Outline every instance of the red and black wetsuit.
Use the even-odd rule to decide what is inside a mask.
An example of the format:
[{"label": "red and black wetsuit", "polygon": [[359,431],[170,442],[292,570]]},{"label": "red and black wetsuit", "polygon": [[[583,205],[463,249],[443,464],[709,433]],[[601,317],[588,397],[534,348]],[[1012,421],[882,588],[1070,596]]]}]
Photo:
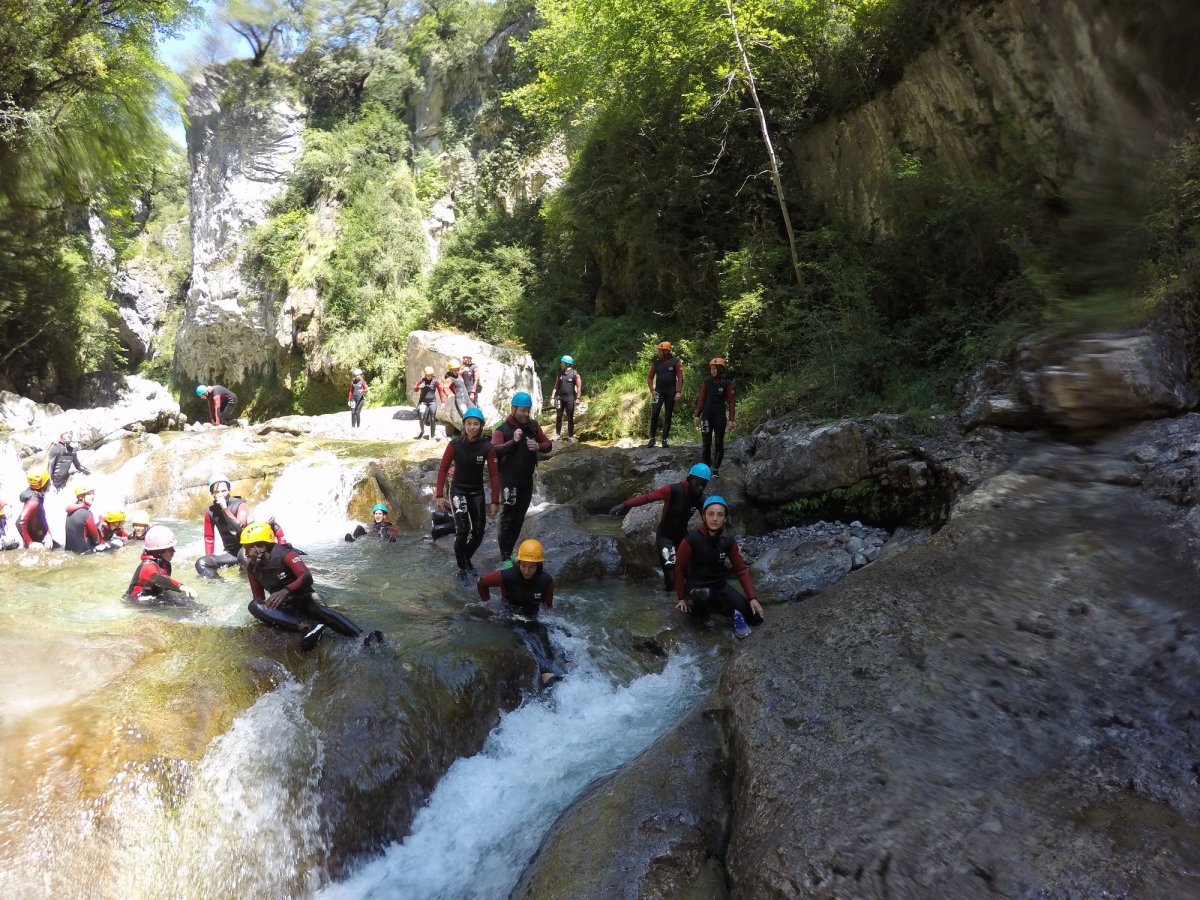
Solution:
[{"label": "red and black wetsuit", "polygon": [[517,566],[507,569],[489,572],[478,579],[477,588],[481,601],[489,601],[491,588],[500,588],[503,600],[524,615],[536,618],[540,609],[551,609],[553,605],[554,583],[553,577],[545,571],[542,564],[538,564],[537,570],[532,579],[525,579]]},{"label": "red and black wetsuit", "polygon": [[567,437],[573,437],[574,429],[573,422],[575,405],[581,393],[581,378],[573,366],[568,366],[560,370],[557,376],[553,391],[558,400],[558,407],[556,415],[556,434],[562,437],[562,425],[565,414],[567,421]]},{"label": "red and black wetsuit", "polygon": [[67,507],[64,532],[66,549],[73,552],[82,554],[92,552],[102,541],[101,535],[89,506],[77,503]]},{"label": "red and black wetsuit", "polygon": [[[719,469],[724,455],[724,439],[728,419],[735,419],[735,402],[733,385],[723,377],[708,377],[702,384],[695,408],[695,416],[701,420],[701,427],[703,450],[703,462],[715,471]],[[715,457],[711,452],[715,437]]]},{"label": "red and black wetsuit", "polygon": [[[347,618],[324,605],[315,590],[312,577],[298,552],[287,543],[273,545],[268,552],[247,567],[247,574],[253,598],[248,607],[250,614],[263,623],[295,632],[304,630],[304,622],[315,622],[326,625],[341,634],[352,637],[361,634],[361,629]],[[263,602],[268,595],[282,589],[288,592],[287,598],[275,609],[268,608]]]},{"label": "red and black wetsuit", "polygon": [[[214,501],[206,511],[204,518],[204,534],[205,554],[195,562],[196,571],[202,578],[217,578],[219,568],[238,565],[241,550],[240,537],[242,529],[249,523],[250,509],[242,497],[229,496],[224,510]],[[216,536],[220,537],[222,552],[216,553]]]},{"label": "red and black wetsuit", "polygon": [[446,484],[447,474],[453,464],[454,473],[449,496],[456,527],[455,555],[459,570],[468,570],[474,553],[482,542],[486,523],[483,477],[484,467],[488,469],[492,503],[499,503],[499,480],[495,447],[482,433],[476,441],[468,442],[465,435],[456,436],[447,445],[438,470],[436,496],[441,496]]},{"label": "red and black wetsuit", "polygon": [[[501,508],[498,529],[498,543],[501,559],[510,557],[517,542],[533,493],[534,474],[539,458],[537,454],[550,452],[552,444],[536,421],[530,419],[522,426],[511,413],[493,433],[491,439],[499,467],[501,490]],[[529,438],[537,443],[537,451],[529,450],[525,442]],[[521,441],[514,440],[514,434],[519,428],[522,433]]]},{"label": "red and black wetsuit", "polygon": [[106,542],[115,537],[125,540],[129,538],[129,534],[124,529],[123,525],[114,525],[108,522],[105,517],[101,517],[97,522],[97,526],[102,540]]},{"label": "red and black wetsuit", "polygon": [[656,540],[664,581],[664,590],[672,590],[675,582],[676,548],[684,538],[693,510],[699,510],[703,500],[703,490],[695,491],[686,478],[681,482],[665,485],[649,493],[624,501],[625,507],[634,507],[656,502],[663,502],[663,507],[656,533]]},{"label": "red and black wetsuit", "polygon": [[683,371],[679,360],[671,355],[665,359],[659,358],[652,363],[647,376],[647,384],[650,390],[654,392],[650,430],[650,442],[654,442],[658,426],[660,410],[665,410],[663,421],[663,445],[667,447],[676,394],[681,394],[683,389]]},{"label": "red and black wetsuit", "polygon": [[[734,538],[723,531],[713,535],[703,524],[686,535],[678,547],[675,577],[675,591],[678,600],[688,599],[693,611],[700,614],[714,613],[730,617],[739,610],[751,626],[762,624],[762,618],[751,610],[749,599],[756,599],[756,594],[746,563]],[[731,567],[746,596],[733,589],[726,579]],[[698,587],[708,588],[710,595],[705,599],[688,598],[688,593]]]},{"label": "red and black wetsuit", "polygon": [[141,604],[151,602],[155,603],[170,602],[181,605],[187,602],[187,598],[179,592],[183,585],[171,576],[172,569],[170,561],[161,558],[151,551],[143,551],[125,594],[125,599],[129,602]]},{"label": "red and black wetsuit", "polygon": [[208,404],[212,424],[220,424],[227,425],[232,417],[237,401],[237,396],[226,387],[219,385],[212,385],[205,394]]},{"label": "red and black wetsuit", "polygon": [[419,423],[420,427],[418,437],[423,437],[426,424],[429,426],[431,439],[434,435],[436,424],[436,414],[439,404],[445,400],[445,391],[441,382],[437,380],[432,376],[425,376],[416,382],[411,390],[418,392],[417,407]]},{"label": "red and black wetsuit", "polygon": [[44,507],[44,493],[29,487],[18,496],[23,505],[17,520],[17,529],[24,546],[28,547],[34,542],[44,542],[49,536],[49,529]]},{"label": "red and black wetsuit", "polygon": [[352,427],[359,427],[361,423],[361,410],[366,398],[369,389],[369,385],[362,376],[353,376],[348,393],[347,400],[355,405],[351,408]]}]

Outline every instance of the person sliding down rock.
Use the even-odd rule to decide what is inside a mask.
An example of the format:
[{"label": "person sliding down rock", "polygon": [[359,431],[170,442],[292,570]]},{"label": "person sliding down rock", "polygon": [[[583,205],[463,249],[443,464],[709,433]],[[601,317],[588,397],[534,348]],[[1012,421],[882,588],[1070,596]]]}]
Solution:
[{"label": "person sliding down rock", "polygon": [[368,528],[358,524],[354,531],[345,535],[345,541],[352,542],[364,536],[373,536],[382,543],[397,543],[398,532],[394,525],[387,519],[388,509],[387,505],[380,503],[374,506],[372,510],[373,523]]},{"label": "person sliding down rock", "polygon": [[[483,474],[485,466],[488,472],[492,502],[487,507],[487,516],[494,517],[498,514],[499,479],[494,446],[483,433],[484,414],[479,409],[472,407],[466,411],[463,420],[463,433],[449,441],[439,467],[435,492],[439,510],[453,514],[456,527],[455,555],[458,568],[458,581],[463,587],[471,584],[470,574],[476,574],[471,559],[482,542],[486,525]],[[449,499],[444,496],[447,477],[452,465],[454,470]]]},{"label": "person sliding down rock", "polygon": [[[498,588],[506,608],[526,618],[536,620],[540,611],[553,609],[554,579],[544,568],[544,549],[539,541],[531,539],[523,542],[517,550],[516,566],[487,573],[478,578],[476,584],[479,597],[485,603],[490,602],[492,589]],[[548,632],[543,624],[535,621],[514,626],[538,662],[543,687],[561,679],[562,675],[561,667],[556,660]]]},{"label": "person sliding down rock", "polygon": [[124,597],[127,602],[140,606],[184,606],[194,602],[197,596],[194,592],[172,577],[172,560],[175,552],[176,538],[172,530],[161,524],[148,529],[144,541],[140,561],[132,576]]},{"label": "person sliding down rock", "polygon": [[[731,618],[735,634],[739,639],[750,636],[750,627],[763,624],[763,612],[743,556],[733,536],[726,533],[727,505],[721,496],[711,496],[704,501],[703,524],[688,534],[678,548],[675,576],[675,587],[678,610],[703,616],[711,613]],[[725,578],[730,568],[742,586],[745,596],[732,587]]]},{"label": "person sliding down rock", "polygon": [[241,532],[240,541],[247,559],[247,574],[253,598],[248,607],[250,613],[261,622],[273,627],[302,634],[300,649],[307,652],[314,649],[328,627],[345,636],[360,638],[365,646],[382,643],[383,635],[378,630],[366,634],[348,618],[324,605],[315,590],[312,576],[295,548],[286,543],[277,543],[274,530],[269,522],[249,523]]},{"label": "person sliding down rock", "polygon": [[704,492],[711,474],[709,467],[701,462],[691,467],[687,477],[681,482],[663,486],[652,492],[634,497],[617,504],[608,511],[612,515],[623,516],[629,508],[662,501],[663,507],[656,533],[656,542],[664,580],[663,591],[674,590],[675,580],[676,549],[687,533],[687,527],[693,511],[701,508]]}]

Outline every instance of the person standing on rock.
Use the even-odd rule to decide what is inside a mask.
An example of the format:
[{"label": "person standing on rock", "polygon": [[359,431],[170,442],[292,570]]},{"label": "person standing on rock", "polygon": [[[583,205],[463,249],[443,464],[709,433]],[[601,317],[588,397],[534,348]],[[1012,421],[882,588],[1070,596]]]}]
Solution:
[{"label": "person standing on rock", "polygon": [[719,478],[719,470],[724,454],[724,439],[727,425],[731,428],[735,423],[735,403],[733,386],[725,379],[726,363],[725,358],[717,357],[709,361],[710,376],[702,383],[696,404],[693,422],[702,433],[702,456],[704,463],[711,466],[713,479]]},{"label": "person standing on rock", "polygon": [[417,407],[419,426],[419,432],[416,439],[426,439],[425,428],[427,423],[429,430],[428,439],[436,439],[436,415],[439,404],[445,401],[445,390],[441,382],[435,378],[434,369],[430,366],[425,366],[423,372],[423,376],[414,385],[412,390],[417,393]]},{"label": "person standing on rock", "polygon": [[348,405],[351,411],[351,427],[355,428],[361,426],[361,411],[366,399],[369,388],[368,384],[364,378],[362,369],[355,367],[347,396]]},{"label": "person standing on rock", "polygon": [[[702,616],[716,614],[731,618],[736,637],[743,638],[749,636],[751,627],[763,624],[763,612],[747,566],[734,537],[726,533],[727,505],[722,497],[713,495],[704,500],[703,523],[687,535],[678,548],[675,582],[678,610]],[[731,568],[740,583],[745,596],[732,587],[725,578]]]},{"label": "person standing on rock", "polygon": [[513,394],[510,414],[492,434],[491,440],[499,466],[501,490],[501,505],[498,529],[498,544],[502,563],[509,566],[533,493],[534,474],[540,453],[548,453],[553,446],[539,424],[531,418],[532,399],[529,393],[522,391]]},{"label": "person standing on rock", "polygon": [[205,399],[208,407],[211,424],[226,426],[230,423],[238,398],[232,391],[222,385],[213,385],[209,386],[201,384],[195,388],[197,396]]},{"label": "person standing on rock", "polygon": [[171,529],[163,525],[157,525],[147,530],[139,563],[131,578],[124,597],[126,602],[140,606],[183,606],[195,601],[196,593],[172,577],[172,562],[176,546],[176,537]]},{"label": "person standing on rock", "polygon": [[57,442],[50,447],[47,458],[47,467],[51,474],[51,480],[55,491],[61,491],[67,484],[72,466],[83,475],[91,475],[90,471],[79,462],[76,449],[71,442],[73,432],[68,431],[61,434]]},{"label": "person standing on rock", "polygon": [[574,409],[581,395],[582,383],[580,375],[573,367],[573,356],[565,355],[560,358],[560,370],[557,375],[553,390],[553,395],[556,407],[556,435],[561,439],[563,435],[562,429],[564,414],[567,420],[567,440],[574,441]]},{"label": "person standing on rock", "polygon": [[658,343],[658,356],[652,364],[647,376],[647,384],[651,395],[652,409],[649,440],[646,447],[655,447],[660,411],[663,413],[662,447],[669,447],[669,437],[675,403],[682,398],[683,383],[683,370],[680,361],[672,355],[672,346],[670,342],[665,341]]},{"label": "person standing on rock", "polygon": [[[472,564],[472,557],[482,542],[486,525],[483,474],[485,467],[488,471],[492,502],[487,508],[488,516],[495,517],[498,513],[499,481],[495,447],[483,433],[484,415],[478,408],[468,408],[463,419],[463,433],[451,439],[445,450],[439,467],[435,492],[439,510],[453,513],[456,529],[455,551],[459,583],[465,587],[471,584],[470,576],[478,574]],[[451,465],[455,468],[448,501],[444,494],[447,476]]]},{"label": "person standing on rock", "polygon": [[75,490],[76,503],[67,507],[64,534],[66,550],[79,554],[99,552],[120,547],[122,542],[118,539],[110,543],[103,539],[91,509],[95,496],[95,491],[87,485],[78,485]]},{"label": "person standing on rock", "polygon": [[675,586],[676,549],[686,535],[689,521],[693,511],[701,508],[704,492],[711,475],[710,467],[703,463],[697,463],[691,467],[687,477],[680,482],[663,486],[649,493],[634,497],[617,504],[608,511],[612,515],[623,516],[630,508],[656,502],[663,502],[663,507],[656,533],[656,544],[663,576],[663,591],[672,591]]},{"label": "person standing on rock", "polygon": [[315,591],[313,578],[297,551],[290,544],[277,542],[273,526],[267,522],[249,523],[242,531],[239,539],[247,561],[247,575],[252,595],[248,610],[255,618],[267,625],[302,634],[299,647],[306,652],[314,649],[328,627],[347,637],[363,637],[364,646],[383,643],[383,634],[377,630],[364,635],[363,630],[346,617],[323,604],[322,599]]},{"label": "person standing on rock", "polygon": [[448,393],[453,396],[456,408],[460,418],[464,420],[465,428],[465,414],[472,407],[464,378],[463,377],[458,359],[450,359],[447,365],[447,372],[444,378],[444,385]]},{"label": "person standing on rock", "polygon": [[[196,571],[202,578],[218,578],[218,569],[239,564],[241,551],[240,534],[250,520],[250,508],[242,497],[231,496],[231,483],[228,477],[220,473],[210,478],[209,487],[212,502],[204,517],[204,534],[205,554],[195,562]],[[222,552],[214,553],[218,535],[222,546]]]},{"label": "person standing on rock", "polygon": [[44,506],[45,492],[51,481],[51,475],[47,468],[32,470],[27,476],[28,488],[18,496],[22,506],[16,522],[17,531],[24,547],[52,549],[58,546],[51,536]]},{"label": "person standing on rock", "polygon": [[473,357],[469,354],[463,354],[460,373],[467,391],[469,406],[474,407],[478,405],[478,396],[481,386],[478,369],[473,362]]}]

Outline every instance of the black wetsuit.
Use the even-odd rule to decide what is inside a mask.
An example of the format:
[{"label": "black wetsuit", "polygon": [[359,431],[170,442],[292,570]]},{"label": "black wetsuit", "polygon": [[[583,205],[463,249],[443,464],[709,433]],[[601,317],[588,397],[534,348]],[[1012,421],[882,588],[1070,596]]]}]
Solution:
[{"label": "black wetsuit", "polygon": [[[341,634],[351,637],[361,635],[361,629],[346,617],[324,605],[320,597],[314,590],[312,577],[297,551],[288,544],[276,544],[255,562],[248,565],[247,574],[254,599],[248,605],[249,612],[262,623],[294,632],[305,631],[305,621],[326,625]],[[264,602],[268,595],[281,589],[288,589],[288,597],[275,609],[268,608]]]},{"label": "black wetsuit", "polygon": [[658,427],[660,412],[663,411],[662,430],[662,439],[665,447],[669,439],[676,394],[681,388],[681,374],[679,361],[672,356],[665,360],[657,358],[652,366],[647,380],[652,383],[653,397],[650,431],[650,440],[654,442]]},{"label": "black wetsuit", "polygon": [[[455,554],[459,570],[467,570],[470,566],[473,555],[482,542],[486,525],[485,510],[484,473],[490,455],[494,460],[494,449],[489,439],[482,435],[475,442],[469,443],[464,435],[457,436],[451,440],[444,454],[439,479],[444,482],[444,473],[450,465],[446,455],[452,456],[454,468],[449,500],[456,527]],[[493,492],[498,484],[498,476],[493,483]],[[493,503],[498,499],[493,493]]]},{"label": "black wetsuit", "polygon": [[632,498],[624,502],[625,507],[633,507],[655,502],[663,502],[662,512],[656,531],[656,544],[664,582],[664,590],[673,590],[675,581],[676,549],[687,533],[687,527],[693,511],[699,509],[703,500],[703,491],[694,492],[689,489],[688,479],[681,482],[665,485],[649,493]]},{"label": "black wetsuit", "polygon": [[385,519],[381,522],[372,522],[369,526],[357,525],[354,531],[346,535],[346,541],[353,541],[366,536],[373,536],[382,543],[396,543],[398,532],[394,525]]},{"label": "black wetsuit", "polygon": [[436,417],[439,401],[439,385],[432,376],[421,378],[417,383],[416,388],[418,392],[417,403],[417,409],[420,428],[418,437],[424,436],[425,425],[428,425],[431,437],[435,436],[436,423]]},{"label": "black wetsuit", "polygon": [[539,563],[537,571],[531,580],[523,578],[518,567],[501,570],[500,574],[504,593],[504,601],[522,614],[536,619],[543,603],[552,604],[554,580],[550,574],[545,571],[543,565]]},{"label": "black wetsuit", "polygon": [[708,377],[703,383],[697,402],[696,416],[701,419],[702,447],[702,458],[704,463],[711,466],[714,471],[719,469],[724,457],[724,440],[728,422],[727,411],[733,409],[733,387],[725,378]]},{"label": "black wetsuit", "polygon": [[477,400],[480,385],[476,364],[472,363],[470,364],[463,364],[460,370],[460,374],[467,392],[468,400],[471,405],[475,405]]},{"label": "black wetsuit", "polygon": [[64,530],[66,550],[80,554],[93,552],[102,542],[99,530],[90,508],[83,504],[76,504],[68,507]]},{"label": "black wetsuit", "polygon": [[209,391],[214,412],[219,424],[228,425],[233,416],[238,397],[225,386],[213,385]]},{"label": "black wetsuit", "polygon": [[361,411],[364,404],[367,393],[367,382],[360,376],[355,376],[352,380],[350,387],[348,400],[354,404],[351,410],[352,427],[360,427],[361,423]]},{"label": "black wetsuit", "polygon": [[[748,599],[727,582],[731,564],[744,589],[749,593],[752,587],[745,562],[733,537],[723,532],[714,537],[702,526],[687,534],[680,546],[682,568],[678,577],[683,580],[683,585],[677,585],[678,592],[686,595],[694,613],[703,615],[711,613],[731,617],[735,611],[741,612],[748,624],[754,627],[763,623],[762,617],[752,611]],[[693,597],[690,592],[697,588],[706,588],[709,594],[703,598]]]},{"label": "black wetsuit", "polygon": [[576,388],[579,377],[578,373],[573,367],[569,366],[565,369],[561,370],[556,380],[556,396],[558,400],[558,408],[556,414],[556,434],[561,437],[564,415],[567,421],[567,437],[573,437],[574,431],[573,421],[577,395]]},{"label": "black wetsuit", "polygon": [[[498,545],[501,558],[506,559],[511,556],[516,545],[533,493],[534,476],[539,452],[549,452],[551,443],[536,421],[529,419],[523,426],[511,415],[493,432],[492,443],[495,448],[501,483],[501,504],[498,528]],[[530,451],[525,442],[526,438],[538,442],[538,451]],[[512,439],[518,427],[522,432],[522,439],[518,442]]]},{"label": "black wetsuit", "polygon": [[85,475],[90,475],[90,471],[79,462],[75,448],[69,443],[60,442],[54,443],[49,452],[47,466],[51,474],[51,481],[55,491],[62,490],[68,482],[72,465],[80,472]]},{"label": "black wetsuit", "polygon": [[171,577],[172,567],[170,562],[157,556],[152,551],[143,551],[140,561],[129,583],[124,598],[128,602],[138,605],[185,605],[189,602],[187,596],[181,592],[182,584]]}]

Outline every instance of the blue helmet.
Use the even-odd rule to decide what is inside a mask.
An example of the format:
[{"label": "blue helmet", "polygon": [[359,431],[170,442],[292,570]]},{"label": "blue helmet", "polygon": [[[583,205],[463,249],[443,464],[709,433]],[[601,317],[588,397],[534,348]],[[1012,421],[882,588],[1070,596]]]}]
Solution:
[{"label": "blue helmet", "polygon": [[208,387],[202,384],[198,384],[195,389],[196,396],[203,396],[208,391]]},{"label": "blue helmet", "polygon": [[485,423],[485,417],[482,411],[476,407],[471,407],[464,413],[462,417],[464,421],[469,418],[473,418],[478,419],[481,423]]},{"label": "blue helmet", "polygon": [[574,360],[572,356],[568,355],[563,355],[560,361],[568,365],[573,365]]},{"label": "blue helmet", "polygon": [[532,397],[528,392],[520,391],[513,395],[511,402],[511,407],[523,407],[532,408]]},{"label": "blue helmet", "polygon": [[386,514],[389,510],[387,505],[382,503],[376,503],[372,509],[372,513],[379,511],[381,511]]},{"label": "blue helmet", "polygon": [[701,462],[693,465],[689,471],[689,476],[693,476],[707,481],[711,479],[711,470],[709,466]]},{"label": "blue helmet", "polygon": [[721,496],[713,495],[705,499],[703,506],[703,510],[707,510],[708,507],[715,504],[719,504],[727,510],[728,510],[728,504]]}]

